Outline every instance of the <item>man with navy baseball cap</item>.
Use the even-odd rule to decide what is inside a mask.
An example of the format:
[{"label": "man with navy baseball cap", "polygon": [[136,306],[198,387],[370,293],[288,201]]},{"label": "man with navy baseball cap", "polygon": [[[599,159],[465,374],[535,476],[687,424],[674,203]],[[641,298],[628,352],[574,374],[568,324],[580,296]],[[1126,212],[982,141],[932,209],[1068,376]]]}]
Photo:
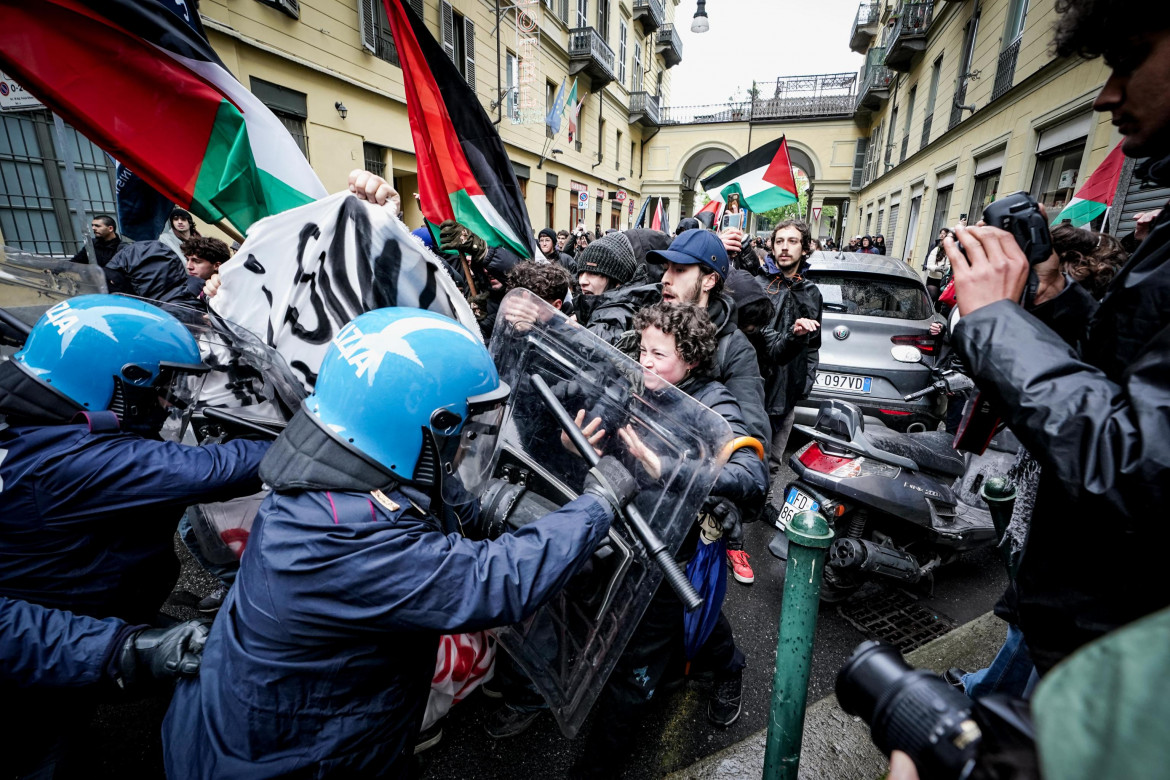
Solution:
[{"label": "man with navy baseball cap", "polygon": [[[718,342],[713,371],[714,378],[726,386],[740,404],[749,432],[767,447],[771,440],[770,422],[764,407],[764,385],[754,347],[737,325],[735,301],[723,291],[729,273],[745,273],[731,269],[728,256],[722,242],[715,233],[702,229],[690,229],[678,235],[667,249],[650,251],[646,262],[666,265],[662,280],[662,299],[667,302],[690,303],[706,308],[717,330]],[[728,539],[728,555],[733,575],[740,583],[751,584],[754,578],[741,537]],[[746,510],[745,515],[749,517],[754,513]]]}]

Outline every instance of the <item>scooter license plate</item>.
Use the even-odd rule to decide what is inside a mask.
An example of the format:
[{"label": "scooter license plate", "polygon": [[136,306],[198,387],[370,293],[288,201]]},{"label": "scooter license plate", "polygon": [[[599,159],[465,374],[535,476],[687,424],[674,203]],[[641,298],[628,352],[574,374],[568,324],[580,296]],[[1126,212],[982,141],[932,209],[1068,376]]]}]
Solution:
[{"label": "scooter license plate", "polygon": [[790,488],[786,496],[785,503],[781,506],[776,523],[777,527],[785,531],[788,524],[797,512],[805,510],[815,511],[819,509],[819,503],[810,496],[795,488]]}]

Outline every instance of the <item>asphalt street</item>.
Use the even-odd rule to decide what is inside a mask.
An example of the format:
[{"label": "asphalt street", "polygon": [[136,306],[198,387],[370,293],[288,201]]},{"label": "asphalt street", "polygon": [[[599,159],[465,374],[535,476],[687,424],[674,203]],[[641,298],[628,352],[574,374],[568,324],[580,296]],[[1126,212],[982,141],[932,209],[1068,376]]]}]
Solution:
[{"label": "asphalt street", "polygon": [[[705,715],[711,684],[695,681],[659,702],[637,728],[639,746],[621,777],[633,779],[655,778],[684,767],[767,726],[784,571],[783,564],[768,553],[767,546],[775,531],[762,521],[746,527],[746,544],[755,573],[755,584],[746,587],[729,578],[725,611],[749,663],[744,676],[744,704],[741,718],[727,730],[709,725]],[[564,776],[582,751],[583,739],[566,740],[550,716],[543,714],[525,734],[499,742],[486,736],[482,723],[496,703],[477,693],[451,711],[445,724],[443,741],[419,759],[424,780],[447,778],[548,778]],[[87,778],[163,778],[161,754],[157,736],[166,705],[164,694],[103,706],[94,725]],[[905,590],[929,610],[960,625],[989,610],[1005,586],[1002,565],[992,549],[968,555],[940,571],[933,582]],[[810,703],[832,692],[836,673],[856,645],[868,638],[840,615],[835,605],[820,606],[808,696]],[[195,616],[188,605],[215,586],[212,578],[197,567],[177,543],[184,569],[166,612],[176,617]],[[778,477],[779,493],[792,475],[787,470]],[[589,720],[581,736],[593,725]]]}]

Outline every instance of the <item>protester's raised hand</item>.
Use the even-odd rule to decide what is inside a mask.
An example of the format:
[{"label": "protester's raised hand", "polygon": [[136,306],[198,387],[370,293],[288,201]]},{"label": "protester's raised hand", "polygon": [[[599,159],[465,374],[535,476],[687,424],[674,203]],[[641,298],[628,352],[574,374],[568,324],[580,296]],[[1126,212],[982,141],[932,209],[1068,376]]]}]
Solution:
[{"label": "protester's raised hand", "polygon": [[960,227],[955,232],[966,253],[960,251],[954,238],[947,236],[943,241],[943,246],[950,261],[954,277],[955,291],[961,316],[965,316],[982,307],[1001,300],[1019,301],[1028,279],[1029,265],[1026,257],[1010,233],[1001,229],[987,226]]},{"label": "protester's raised hand", "polygon": [[660,478],[662,473],[661,459],[644,443],[631,426],[627,426],[618,429],[618,435],[631,455],[640,462],[650,477],[656,480]]},{"label": "protester's raised hand", "polygon": [[206,281],[203,290],[203,294],[206,299],[211,299],[217,294],[219,289],[221,286],[221,281],[218,273],[214,273]]},{"label": "protester's raised hand", "polygon": [[[577,412],[574,422],[586,436],[589,443],[594,449],[597,455],[602,455],[602,450],[597,446],[605,436],[607,432],[601,426],[602,420],[600,416],[596,417],[586,425],[585,422],[586,413],[583,408]],[[581,454],[573,444],[567,433],[561,431],[561,445],[571,453],[579,455]]]},{"label": "protester's raised hand", "polygon": [[741,252],[743,248],[743,233],[740,229],[732,227],[727,227],[718,235],[727,253]]},{"label": "protester's raised hand", "polygon": [[348,190],[359,198],[380,205],[387,205],[397,214],[402,211],[400,195],[387,180],[369,171],[356,169],[349,174],[348,183]]}]

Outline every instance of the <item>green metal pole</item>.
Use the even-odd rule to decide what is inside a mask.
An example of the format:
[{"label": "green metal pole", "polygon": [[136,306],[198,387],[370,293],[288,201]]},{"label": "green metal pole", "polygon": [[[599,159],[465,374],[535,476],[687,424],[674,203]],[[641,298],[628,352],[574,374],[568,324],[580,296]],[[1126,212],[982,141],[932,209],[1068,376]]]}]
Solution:
[{"label": "green metal pole", "polygon": [[985,481],[980,491],[981,496],[988,506],[998,538],[1000,550],[1010,577],[1014,580],[1019,564],[1017,556],[1013,556],[1011,540],[1006,538],[1012,515],[1016,498],[1016,489],[1007,477],[991,477]]},{"label": "green metal pole", "polygon": [[786,533],[790,544],[784,586],[763,776],[764,780],[796,780],[798,770],[814,636],[819,606],[819,596],[827,551],[835,536],[832,530],[820,514],[805,510],[797,513],[788,525]]}]

